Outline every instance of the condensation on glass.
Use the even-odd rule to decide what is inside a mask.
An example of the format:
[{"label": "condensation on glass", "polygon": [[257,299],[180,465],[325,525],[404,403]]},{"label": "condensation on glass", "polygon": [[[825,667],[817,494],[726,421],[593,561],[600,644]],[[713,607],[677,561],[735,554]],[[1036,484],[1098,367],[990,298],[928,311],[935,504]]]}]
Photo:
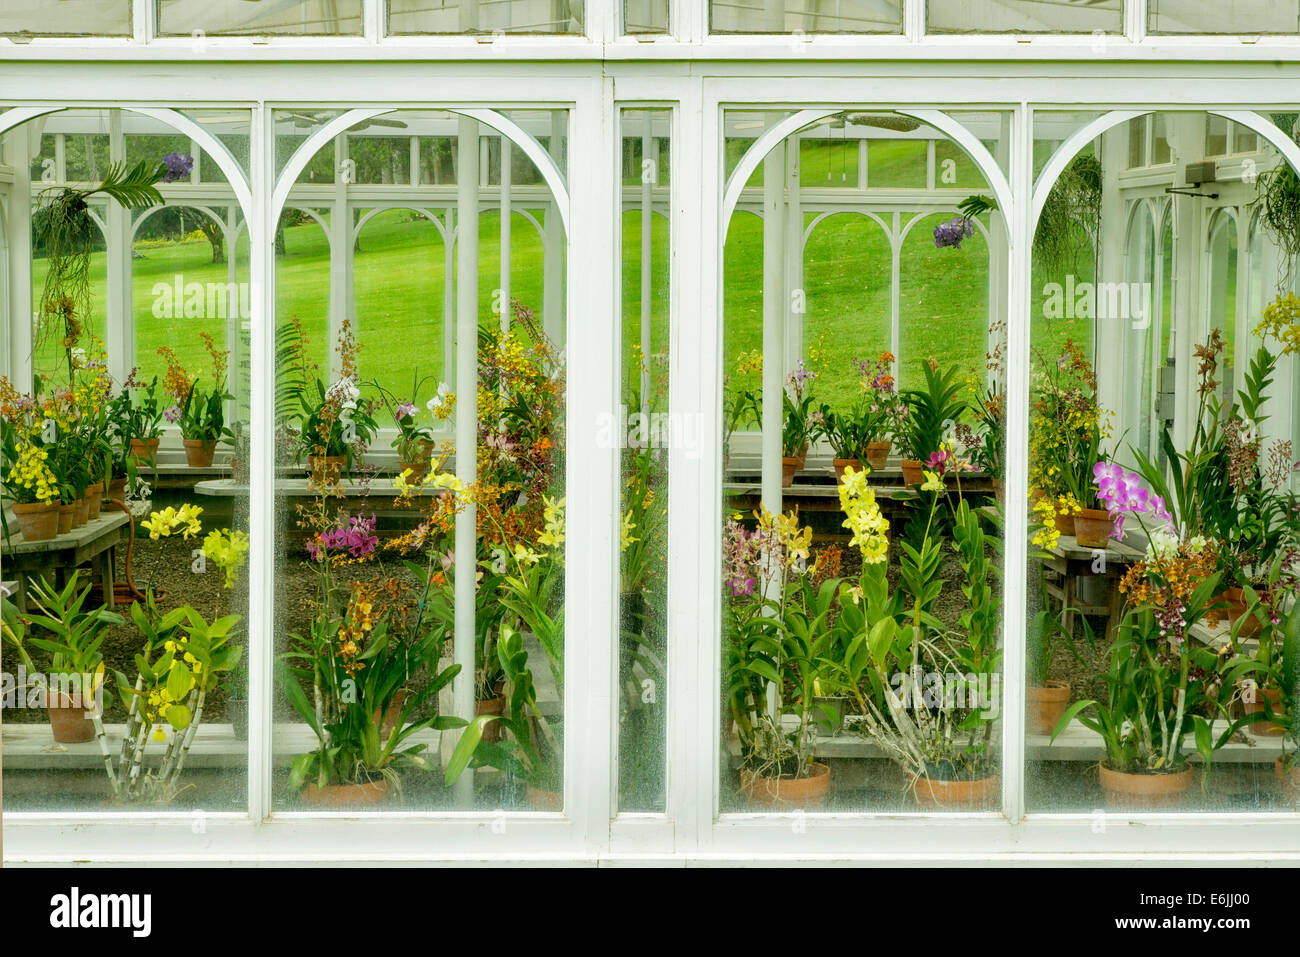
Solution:
[{"label": "condensation on glass", "polygon": [[450,0],[444,3],[431,0],[387,0],[388,34],[581,34],[584,29],[585,0],[499,0],[495,2],[481,2],[477,0]]},{"label": "condensation on glass", "polygon": [[[15,392],[64,404],[32,433],[12,392],[5,399],[6,458],[29,441],[44,445],[59,499],[86,498],[85,521],[49,543],[24,539],[10,519],[4,531],[5,578],[20,583],[13,600],[44,623],[21,624],[7,614],[2,669],[27,695],[5,703],[4,804],[14,810],[242,811],[247,806],[249,414],[251,292],[245,214],[228,179],[242,175],[238,165],[218,177],[203,174],[219,147],[159,120],[121,109],[71,109],[35,119],[0,136],[12,176],[0,183],[0,200],[8,225],[0,296],[37,320],[28,328],[13,322],[3,373]],[[96,189],[118,164],[138,164],[154,179],[161,163],[166,171],[146,208],[126,209],[102,190],[89,197],[90,232],[54,250],[58,203],[73,192]],[[32,696],[43,678],[47,695],[76,666],[104,669],[97,720],[77,710],[69,727]],[[207,136],[248,139],[252,124],[248,111],[226,110],[195,118]],[[62,625],[81,622],[103,641],[97,648],[75,641],[57,656],[31,642],[58,639]],[[69,564],[48,548],[80,540],[83,559]],[[95,518],[95,486],[107,482]],[[72,398],[57,398],[72,382]]]},{"label": "condensation on glass", "polygon": [[1123,6],[1121,0],[1096,0],[1090,3],[1059,3],[1036,0],[992,0],[976,3],[965,0],[926,0],[926,30],[931,33],[988,33],[1011,32],[1038,33],[1121,33],[1123,29]]},{"label": "condensation on glass", "polygon": [[811,0],[710,0],[710,32],[721,34],[784,34],[877,33],[897,34],[902,32],[902,4],[897,0],[841,0],[833,5]]},{"label": "condensation on glass", "polygon": [[1300,4],[1293,0],[1230,0],[1224,3],[1213,0],[1148,0],[1147,27],[1149,32],[1157,34],[1292,34],[1300,30]]},{"label": "condensation on glass", "polygon": [[362,31],[362,0],[288,0],[284,2],[237,0],[155,0],[159,35],[190,35],[200,38],[204,35],[360,35]]},{"label": "condensation on glass", "polygon": [[[722,598],[719,806],[722,811],[996,810],[999,803],[1001,553],[993,541],[1004,446],[1006,229],[980,165],[944,132],[902,112],[848,108],[794,130],[761,158],[751,152],[758,138],[789,116],[730,110],[723,117],[731,209],[724,245]],[[993,166],[1006,161],[1006,116],[986,111],[952,119],[990,147]],[[901,576],[910,542],[932,558]],[[908,429],[904,401],[928,408],[915,432]],[[917,459],[932,473],[911,477]]]},{"label": "condensation on glass", "polygon": [[622,393],[616,429],[621,461],[620,572],[618,798],[619,811],[662,812],[665,808],[667,687],[667,482],[670,463],[678,455],[700,454],[684,445],[689,430],[674,429],[668,405],[669,321],[671,110],[627,109],[621,111]]},{"label": "condensation on glass", "polygon": [[[543,151],[537,157],[492,125],[446,110],[399,110],[361,121],[316,146],[289,192],[276,235],[277,394],[291,399],[278,405],[277,658],[277,753],[292,773],[276,779],[276,807],[311,807],[321,786],[373,785],[385,791],[379,808],[560,810],[564,753],[564,222],[539,162],[563,178],[565,145],[568,114],[535,108],[498,113],[500,127],[520,127]],[[284,109],[274,114],[281,173],[329,117]],[[466,722],[477,719],[479,741],[466,772],[453,781],[444,776]],[[365,724],[403,741],[389,757],[363,751]],[[313,725],[316,693],[336,722],[319,735]],[[360,763],[329,763],[328,748],[339,746]],[[381,651],[357,657],[376,643],[382,628],[389,638]],[[333,423],[312,414],[335,409]]]},{"label": "condensation on glass", "polygon": [[[1069,158],[1043,205],[1034,244],[1029,455],[1031,557],[1028,570],[1026,806],[1029,811],[1255,811],[1287,808],[1284,764],[1294,752],[1284,640],[1294,586],[1284,569],[1294,541],[1293,504],[1295,357],[1283,353],[1264,311],[1295,286],[1277,235],[1256,214],[1283,167],[1280,153],[1255,132],[1219,116],[1191,111],[1149,114],[1112,126]],[[1089,117],[1046,112],[1035,115],[1036,146],[1053,153]],[[1259,118],[1288,132],[1295,113],[1264,113]],[[1082,467],[1074,477],[1065,450],[1073,448]],[[1086,451],[1089,432],[1100,435],[1098,449]],[[1177,491],[1185,481],[1198,490],[1192,497]],[[1226,467],[1226,482],[1204,477]]]},{"label": "condensation on glass", "polygon": [[0,11],[0,35],[20,35],[24,34],[77,36],[83,35],[128,36],[132,33],[132,0],[23,0],[23,2],[7,3]]}]

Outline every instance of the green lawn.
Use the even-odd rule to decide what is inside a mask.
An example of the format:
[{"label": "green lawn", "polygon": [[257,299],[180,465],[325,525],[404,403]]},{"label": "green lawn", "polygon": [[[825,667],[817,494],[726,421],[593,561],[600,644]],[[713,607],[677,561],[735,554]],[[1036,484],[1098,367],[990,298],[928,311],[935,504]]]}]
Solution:
[{"label": "green lawn", "polygon": [[[416,375],[433,379],[420,393],[426,399],[443,373],[444,250],[439,232],[426,219],[403,210],[374,216],[363,230],[355,260],[355,326],[362,345],[362,375],[405,393]],[[878,225],[860,214],[837,214],[822,221],[807,242],[805,342],[810,350],[822,344],[818,395],[833,404],[847,399],[856,387],[852,359],[873,357],[889,347],[890,263],[888,244]],[[960,365],[974,380],[984,369],[987,314],[987,249],[979,232],[956,249],[933,247],[932,228],[946,216],[937,214],[915,225],[903,246],[900,294],[902,385],[916,384],[918,364],[927,357]],[[211,262],[210,245],[200,238],[176,242],[138,244],[133,269],[135,360],[146,378],[165,369],[156,348],[170,345],[187,368],[197,369],[206,361],[197,333],[207,331],[228,349],[225,321],[219,318],[154,316],[157,283],[170,288],[179,274],[188,283],[225,283],[228,267]],[[276,260],[277,319],[302,318],[319,362],[325,362],[329,277],[328,243],[324,231],[314,223],[285,229],[286,253]],[[735,215],[725,244],[725,368],[730,374],[740,353],[762,347],[762,222],[744,212]],[[543,290],[541,241],[534,227],[517,211],[512,224],[512,294],[541,313]],[[653,219],[652,359],[657,390],[662,390],[667,347],[668,223],[658,214]],[[869,168],[873,184],[924,185],[924,144],[883,140],[871,145]],[[633,211],[624,215],[623,334],[628,348],[640,338],[640,213]],[[806,184],[856,176],[857,149],[829,139],[803,144],[802,178]],[[499,284],[499,213],[489,210],[480,222],[480,309],[485,322],[493,322],[492,297]],[[1043,320],[1040,302],[1046,277],[1035,274],[1033,347],[1053,356],[1067,335],[1089,343],[1091,323]],[[943,142],[935,152],[938,164],[951,157],[959,184],[974,191],[983,185],[969,160]],[[105,295],[105,256],[93,256],[93,331],[102,336]],[[54,349],[47,346],[36,353],[37,371],[57,369]],[[239,279],[247,279],[247,242],[238,249]],[[37,293],[44,279],[44,261],[37,259],[33,279]],[[630,366],[625,372],[625,386],[633,383]],[[757,377],[740,383],[755,388]]]}]

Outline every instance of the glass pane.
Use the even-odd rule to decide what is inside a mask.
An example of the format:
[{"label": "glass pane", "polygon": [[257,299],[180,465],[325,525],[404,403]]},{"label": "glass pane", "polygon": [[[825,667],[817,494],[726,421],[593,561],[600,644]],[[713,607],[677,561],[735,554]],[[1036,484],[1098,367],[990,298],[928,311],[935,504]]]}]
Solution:
[{"label": "glass pane", "polygon": [[[1275,369],[1296,317],[1274,288],[1256,290],[1255,257],[1270,280],[1284,235],[1264,232],[1239,264],[1238,221],[1293,180],[1225,180],[1212,184],[1218,198],[1178,193],[1164,198],[1154,187],[1186,188],[1182,168],[1167,166],[1164,184],[1152,182],[1155,167],[1132,185],[1105,167],[1124,161],[1126,128],[1121,124],[1101,135],[1055,182],[1037,228],[1034,284],[1044,291],[1032,330],[1029,454],[1031,553],[1029,572],[1026,802],[1030,811],[1241,811],[1288,808],[1290,801],[1280,784],[1295,761],[1285,642],[1295,587],[1288,565],[1296,537],[1291,414],[1277,398]],[[1207,129],[1226,140],[1232,131],[1200,112],[1153,117],[1175,156],[1199,156]],[[1073,235],[1095,235],[1097,280],[1082,270]],[[1244,269],[1246,296],[1238,296],[1238,269]],[[1271,148],[1261,168],[1275,167]]]},{"label": "glass pane", "polygon": [[[18,176],[0,192],[11,215],[32,216],[31,259],[10,256],[7,283],[37,322],[12,334],[32,346],[8,358],[0,427],[5,492],[4,569],[13,586],[13,607],[6,600],[2,674],[22,676],[6,690],[5,708],[4,797],[8,810],[243,811],[247,805],[248,489],[230,480],[248,465],[249,294],[246,246],[237,258],[235,231],[243,210],[225,185],[204,190],[201,211],[186,204],[193,194],[191,140],[159,122],[116,110],[71,110],[42,119],[42,180]],[[126,210],[121,183],[100,188],[108,163],[144,162],[146,203]],[[5,134],[5,153],[27,168],[28,128]],[[39,523],[45,499],[53,502],[53,526],[42,530]],[[35,478],[31,485],[16,480],[21,461]]]},{"label": "glass pane", "polygon": [[362,31],[362,0],[289,0],[277,3],[250,3],[245,0],[155,0],[160,35],[191,35],[195,33],[213,35],[360,35]]},{"label": "glass pane", "polygon": [[670,195],[665,174],[672,113],[668,110],[623,110],[622,117],[624,172],[622,233],[623,321],[622,421],[618,426],[622,477],[619,663],[619,744],[618,807],[620,811],[662,812],[665,807],[666,768],[667,484],[669,460],[677,452],[699,456],[701,449],[684,446],[684,436],[670,428],[668,401]]},{"label": "glass pane", "polygon": [[986,33],[1009,32],[1058,33],[1122,33],[1122,0],[1099,0],[1086,4],[1043,3],[1036,0],[1005,0],[995,3],[972,3],[967,0],[927,0],[927,31],[933,33]]},{"label": "glass pane", "polygon": [[1300,29],[1300,5],[1294,0],[1230,0],[1223,2],[1216,0],[1149,0],[1148,15],[1148,30],[1153,33],[1236,34],[1293,33]]},{"label": "glass pane", "polygon": [[626,34],[665,34],[669,32],[669,0],[623,0],[623,8],[624,12],[623,29]]},{"label": "glass pane", "polygon": [[388,0],[388,34],[512,34],[582,34],[584,27],[584,0],[568,0],[558,3],[547,0],[501,0],[495,3],[480,3],[475,0],[450,0],[436,4],[426,0]]},{"label": "glass pane", "polygon": [[720,34],[757,33],[763,34],[902,33],[902,0],[842,0],[828,11],[824,5],[810,0],[710,0],[711,32]]},{"label": "glass pane", "polygon": [[21,3],[7,4],[0,11],[0,34],[75,35],[95,35],[126,36],[132,33],[132,0],[26,0]]},{"label": "glass pane", "polygon": [[[992,515],[1002,467],[1001,365],[1003,325],[989,300],[994,261],[1006,263],[1006,233],[990,196],[946,181],[973,177],[971,158],[945,149],[952,166],[929,167],[929,141],[957,150],[941,133],[896,113],[846,113],[846,138],[865,138],[872,160],[865,185],[841,190],[832,209],[792,188],[786,164],[839,148],[839,140],[795,133],[764,159],[763,186],[743,190],[724,249],[724,526],[722,530],[723,668],[721,811],[958,809],[996,811],[1000,803],[998,738],[1001,614]],[[907,180],[912,192],[875,194],[885,180]],[[898,176],[873,164],[876,155],[891,157]],[[880,639],[874,659],[863,643],[868,632]],[[783,247],[803,235],[802,256]],[[926,557],[914,565],[904,541]]]},{"label": "glass pane", "polygon": [[1146,131],[1149,117],[1145,115],[1132,119],[1128,125],[1128,168],[1139,168],[1147,165],[1146,156]]},{"label": "glass pane", "polygon": [[[378,808],[488,808],[561,810],[564,670],[563,233],[551,199],[541,182],[525,154],[473,120],[438,111],[401,111],[361,123],[340,137],[350,161],[332,203],[324,208],[306,177],[293,188],[281,225],[283,249],[277,260],[279,447],[277,573],[279,655],[276,806],[284,809],[343,805],[372,798]],[[457,172],[482,185],[464,207],[456,190],[410,173],[411,153],[423,144],[445,144]],[[452,782],[443,772],[460,740],[473,753],[469,769]],[[533,121],[563,143],[568,117],[534,110]],[[391,759],[365,750],[367,734],[402,738]],[[311,136],[290,114],[277,114],[277,127],[293,137]],[[497,140],[497,183],[489,184],[481,163]],[[476,284],[472,309],[456,299]],[[467,362],[477,382],[458,380]]]}]

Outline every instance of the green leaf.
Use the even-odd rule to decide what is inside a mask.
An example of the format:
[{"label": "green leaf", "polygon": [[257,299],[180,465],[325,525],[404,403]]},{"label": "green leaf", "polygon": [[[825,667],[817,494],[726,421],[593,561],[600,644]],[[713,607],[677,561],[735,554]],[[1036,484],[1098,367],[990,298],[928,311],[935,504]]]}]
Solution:
[{"label": "green leaf", "polygon": [[183,730],[188,727],[192,720],[192,713],[187,706],[179,705],[173,705],[168,709],[166,720],[172,727],[178,731]]},{"label": "green leaf", "polygon": [[166,689],[173,702],[180,702],[188,695],[194,683],[193,677],[188,667],[180,660],[174,662],[168,674],[166,685]]}]

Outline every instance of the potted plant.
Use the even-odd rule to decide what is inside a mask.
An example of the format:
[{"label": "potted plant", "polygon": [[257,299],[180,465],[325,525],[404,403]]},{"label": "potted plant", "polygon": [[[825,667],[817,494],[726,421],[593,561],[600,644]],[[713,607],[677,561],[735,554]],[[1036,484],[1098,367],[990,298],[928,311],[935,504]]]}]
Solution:
[{"label": "potted plant", "polygon": [[902,463],[905,485],[920,486],[924,480],[923,470],[927,467],[933,468],[936,455],[940,457],[946,437],[955,429],[967,405],[959,396],[961,372],[956,365],[941,373],[937,361],[930,358],[922,362],[921,367],[925,381],[924,388],[903,391],[902,396],[908,411],[906,422],[900,429],[904,455]]},{"label": "potted plant", "polygon": [[[761,422],[761,397],[753,390],[741,389],[729,376],[724,379],[723,438],[722,449],[724,474],[731,456],[731,440],[735,431],[750,417],[756,424]],[[758,350],[752,350],[738,357],[735,374],[738,378],[761,374],[762,356]]]},{"label": "potted plant", "polygon": [[796,513],[776,517],[760,507],[756,531],[749,533],[734,520],[728,524],[728,600],[726,694],[741,746],[740,788],[752,807],[817,809],[824,804],[831,785],[829,765],[813,760],[813,728],[819,723],[829,730],[837,723],[834,708],[819,700],[831,689],[830,620],[839,580],[817,582],[803,567],[811,539],[811,528],[799,526]]},{"label": "potted plant", "polygon": [[[75,570],[60,592],[43,579],[29,581],[34,613],[12,618],[5,629],[5,638],[13,644],[30,675],[39,674],[26,648],[28,644],[51,655],[50,676],[56,686],[46,688],[49,718],[55,741],[61,743],[81,743],[95,738],[95,726],[90,716],[99,711],[104,672],[103,656],[100,650],[106,627],[123,623],[122,616],[102,609],[83,611],[91,590],[90,585],[78,591],[78,574]],[[50,637],[35,637],[31,629],[38,629]]]},{"label": "potted plant", "polygon": [[865,461],[874,469],[884,469],[895,436],[899,435],[905,427],[908,417],[908,409],[898,392],[893,372],[894,356],[886,350],[872,363],[855,359],[863,398],[865,453]]},{"label": "potted plant", "polygon": [[[409,398],[399,401],[395,395],[382,387],[377,381],[371,383],[392,416],[398,432],[391,444],[397,455],[399,472],[406,474],[408,482],[419,483],[430,470],[435,448],[435,429],[433,424],[421,425],[417,423],[418,409],[416,398],[429,377],[414,380]],[[455,396],[443,382],[426,406],[436,422],[445,423],[454,410]]]},{"label": "potted plant", "polygon": [[952,536],[960,558],[966,604],[953,631],[934,615],[931,607],[943,588],[937,574],[942,556],[935,521],[942,496],[932,496],[920,546],[903,543],[898,590],[891,593],[885,571],[886,528],[864,482],[841,492],[841,501],[865,560],[859,585],[840,589],[837,628],[844,632],[844,651],[838,658],[843,685],[856,699],[862,719],[852,727],[871,738],[908,775],[915,802],[921,807],[961,810],[986,809],[997,799],[999,780],[993,755],[993,723],[999,711],[998,601],[988,581],[993,571],[986,554],[989,542],[968,502],[959,499],[952,515]]},{"label": "potted plant", "polygon": [[277,660],[276,678],[293,708],[317,736],[318,747],[294,759],[289,781],[308,805],[320,807],[363,806],[385,802],[400,785],[399,769],[429,769],[425,743],[407,740],[427,729],[444,730],[463,727],[466,721],[436,713],[437,693],[461,671],[458,665],[442,668],[443,632],[434,625],[427,600],[432,587],[427,568],[417,568],[424,585],[411,596],[394,580],[391,588],[383,583],[352,581],[341,586],[335,582],[334,567],[372,558],[376,541],[365,522],[354,522],[317,533],[310,555],[318,578],[317,611],[306,634],[291,635],[291,649]]},{"label": "potted plant", "polygon": [[174,403],[164,411],[164,418],[170,423],[179,427],[189,467],[211,467],[217,442],[233,440],[233,432],[224,425],[225,403],[234,399],[226,390],[226,370],[229,354],[217,349],[211,336],[202,332],[200,336],[211,359],[211,385],[205,385],[201,377],[192,378],[178,362],[171,348],[161,347],[156,351],[168,364],[163,386]]},{"label": "potted plant", "polygon": [[47,464],[48,451],[27,438],[18,444],[12,453],[6,451],[5,491],[25,541],[36,541],[52,539],[58,534],[59,504],[58,480]]},{"label": "potted plant", "polygon": [[125,419],[124,435],[128,444],[130,458],[137,467],[142,464],[156,464],[156,454],[163,428],[164,411],[156,395],[158,380],[156,375],[146,385],[136,380],[134,370],[123,387],[123,394],[128,397],[124,411]]},{"label": "potted plant", "polygon": [[1069,683],[1049,678],[1054,643],[1066,635],[1059,616],[1045,609],[1039,611],[1030,622],[1027,637],[1028,658],[1026,699],[1027,705],[1026,722],[1029,733],[1040,735],[1051,735],[1069,704],[1071,689]]},{"label": "potted plant", "polygon": [[336,346],[339,374],[328,387],[320,377],[307,371],[315,368],[306,353],[306,339],[299,338],[290,345],[292,376],[305,380],[305,386],[295,391],[298,453],[307,457],[309,475],[315,488],[327,488],[337,485],[343,473],[367,447],[377,427],[371,414],[372,402],[361,400],[360,388],[356,385],[358,345],[352,335],[350,320],[343,320]]},{"label": "potted plant", "polygon": [[[1040,517],[1042,528],[1034,536],[1033,543],[1050,551],[1055,548],[1060,535],[1075,535],[1075,520],[1082,507],[1097,505],[1092,490],[1093,467],[1100,458],[1100,445],[1109,435],[1109,417],[1099,409],[1096,394],[1096,376],[1082,349],[1068,338],[1059,357],[1041,364],[1044,371],[1038,376],[1030,429],[1029,483],[1034,512]],[[1086,503],[1078,498],[1080,493],[1089,499]]]},{"label": "potted plant", "polygon": [[783,457],[783,486],[791,487],[796,472],[805,466],[808,447],[822,427],[821,413],[815,406],[809,385],[818,375],[801,360],[787,377],[782,397],[783,407],[782,451]]}]

